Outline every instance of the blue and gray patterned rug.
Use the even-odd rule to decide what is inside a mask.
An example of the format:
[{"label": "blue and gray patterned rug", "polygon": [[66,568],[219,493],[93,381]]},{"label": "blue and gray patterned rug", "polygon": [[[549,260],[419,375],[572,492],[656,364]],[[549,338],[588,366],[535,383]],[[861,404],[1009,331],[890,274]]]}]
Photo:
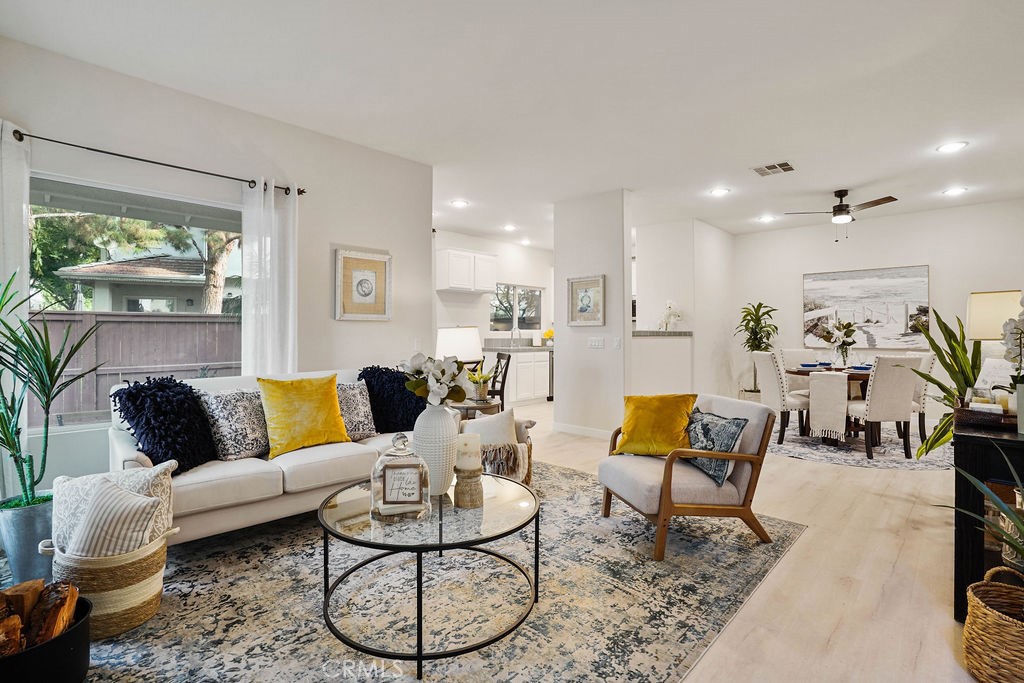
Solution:
[{"label": "blue and gray patterned rug", "polygon": [[883,425],[881,445],[873,447],[873,460],[867,460],[863,438],[857,437],[835,446],[822,443],[821,438],[801,437],[793,424],[787,430],[783,444],[777,444],[778,430],[777,425],[768,449],[768,455],[779,455],[817,462],[880,469],[929,470],[951,469],[953,465],[953,447],[949,443],[917,459],[916,452],[920,442],[916,423],[911,431],[911,459],[905,458],[901,439],[897,436],[895,426]]},{"label": "blue and gray patterned rug", "polygon": [[[541,599],[522,626],[508,638],[476,653],[425,663],[424,679],[438,681],[677,681],[683,677],[802,533],[803,525],[764,516],[759,517],[776,542],[763,546],[739,520],[676,518],[671,525],[665,562],[652,561],[654,527],[616,500],[610,519],[600,517],[601,488],[592,476],[571,469],[535,463],[535,486],[542,499]],[[308,514],[170,548],[162,609],[151,621],[126,634],[93,644],[90,681],[294,681],[415,680],[415,663],[375,660],[350,650],[329,633],[322,618],[322,537],[314,515]],[[454,552],[425,560],[426,647],[456,644],[498,630],[504,615],[516,613],[528,596],[524,581],[512,570],[477,553]],[[391,648],[412,649],[414,641],[414,561],[396,559],[389,566],[377,565],[356,574],[345,597],[330,604],[331,613],[359,638]],[[331,542],[332,576],[375,552]],[[494,544],[528,566],[532,565],[531,530]],[[345,613],[365,611],[373,616],[356,618]]]}]

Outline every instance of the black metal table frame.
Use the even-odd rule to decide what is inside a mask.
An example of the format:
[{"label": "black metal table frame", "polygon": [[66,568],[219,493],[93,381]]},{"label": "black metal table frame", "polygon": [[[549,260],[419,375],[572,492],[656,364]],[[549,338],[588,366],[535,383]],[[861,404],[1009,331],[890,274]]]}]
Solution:
[{"label": "black metal table frame", "polygon": [[[336,638],[346,645],[358,651],[378,658],[417,661],[417,679],[422,679],[422,667],[424,661],[455,657],[482,649],[499,641],[514,632],[528,617],[539,598],[540,501],[533,490],[521,484],[536,499],[536,512],[517,526],[493,535],[458,543],[443,543],[443,507],[438,499],[439,531],[438,543],[397,547],[393,544],[379,543],[346,537],[330,531],[323,518],[324,506],[344,489],[364,485],[365,481],[344,487],[327,498],[317,513],[323,532],[324,584],[323,617],[328,628]],[[445,551],[458,549],[483,553],[509,564],[525,578],[532,595],[519,617],[512,625],[492,637],[451,650],[423,652],[423,557],[425,553],[437,552],[440,558]],[[404,553],[416,554],[417,643],[415,652],[393,652],[360,643],[341,631],[334,623],[329,614],[330,600],[337,588],[350,576],[364,567],[387,557]],[[479,546],[508,537],[527,527],[532,521],[534,528],[534,572],[532,580],[527,570],[517,561],[503,554]],[[329,540],[331,535],[349,544],[387,551],[358,562],[331,582],[329,572]],[[486,475],[507,480],[500,475]]]}]

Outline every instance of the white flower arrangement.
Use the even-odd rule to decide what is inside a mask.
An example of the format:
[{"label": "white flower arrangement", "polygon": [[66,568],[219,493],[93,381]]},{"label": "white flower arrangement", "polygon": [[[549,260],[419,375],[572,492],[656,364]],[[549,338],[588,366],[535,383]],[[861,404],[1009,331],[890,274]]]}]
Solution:
[{"label": "white flower arrangement", "polygon": [[1021,301],[1022,310],[1017,317],[1008,319],[1003,325],[1003,344],[1006,348],[1004,358],[1015,365],[1015,375],[1010,379],[1014,385],[1024,383],[1024,296]]},{"label": "white flower arrangement", "polygon": [[447,401],[464,401],[471,387],[471,383],[465,370],[464,364],[452,356],[441,359],[434,359],[417,352],[410,360],[402,362],[399,367],[407,376],[406,388],[425,399],[432,405],[442,405]]},{"label": "white flower arrangement", "polygon": [[660,329],[668,331],[674,322],[682,320],[683,316],[683,312],[673,300],[667,300],[665,309],[660,321]]}]

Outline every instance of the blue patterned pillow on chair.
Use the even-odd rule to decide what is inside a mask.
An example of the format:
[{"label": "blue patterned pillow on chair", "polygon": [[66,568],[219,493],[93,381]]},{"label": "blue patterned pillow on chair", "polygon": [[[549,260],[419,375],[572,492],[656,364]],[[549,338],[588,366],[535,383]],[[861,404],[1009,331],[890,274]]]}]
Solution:
[{"label": "blue patterned pillow on chair", "polygon": [[[695,407],[690,416],[687,432],[692,449],[728,453],[734,452],[742,433],[748,422],[747,418],[727,418],[711,413],[705,413]],[[731,471],[735,461],[715,458],[693,458],[686,461],[705,473],[721,488]]]}]

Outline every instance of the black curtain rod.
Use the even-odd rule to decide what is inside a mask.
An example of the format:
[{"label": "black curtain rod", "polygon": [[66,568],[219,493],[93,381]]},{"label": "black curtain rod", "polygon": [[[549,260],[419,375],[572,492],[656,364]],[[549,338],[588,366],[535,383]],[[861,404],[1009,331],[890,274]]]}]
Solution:
[{"label": "black curtain rod", "polygon": [[[208,171],[157,161],[149,159],[86,146],[36,135],[30,134],[16,129],[12,131],[14,139],[20,142],[27,138],[39,140],[102,154],[174,169],[245,183],[251,188],[256,188],[257,182],[253,179],[246,179]],[[291,188],[274,185],[276,189],[283,190],[286,195],[290,194]],[[297,188],[297,195],[302,197],[306,192],[305,188]],[[268,188],[264,181],[264,191]]]}]

